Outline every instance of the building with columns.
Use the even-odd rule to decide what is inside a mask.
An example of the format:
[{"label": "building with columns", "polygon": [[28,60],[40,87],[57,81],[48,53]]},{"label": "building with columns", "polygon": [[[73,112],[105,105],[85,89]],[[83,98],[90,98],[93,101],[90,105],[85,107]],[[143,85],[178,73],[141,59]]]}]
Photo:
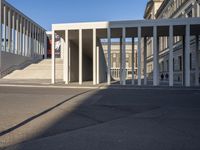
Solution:
[{"label": "building with columns", "polygon": [[[67,85],[71,82],[78,82],[82,85],[84,81],[93,81],[94,86],[95,85],[106,81],[108,85],[112,84],[111,67],[111,41],[117,38],[121,38],[122,48],[121,55],[122,57],[120,66],[121,72],[120,84],[127,85],[126,74],[126,40],[129,39],[132,41],[132,46],[137,40],[137,81],[136,85],[147,85],[147,54],[148,40],[152,38],[152,44],[151,49],[153,53],[152,58],[153,62],[152,77],[152,85],[156,86],[160,85],[159,62],[159,50],[160,48],[159,37],[168,37],[169,41],[169,63],[168,67],[169,71],[169,79],[168,86],[174,86],[174,69],[173,65],[174,47],[174,43],[173,39],[177,36],[182,36],[184,39],[182,46],[184,51],[184,59],[183,64],[184,68],[183,75],[184,86],[191,86],[190,54],[191,50],[190,43],[191,36],[198,36],[200,32],[200,18],[176,18],[174,19],[165,19],[125,21],[99,22],[56,24],[52,24],[52,83],[56,83],[55,68],[55,37],[57,34],[62,37],[63,40],[64,56],[63,79]],[[107,40],[107,56],[104,56],[101,39]],[[143,81],[142,78],[142,58],[144,63],[143,76]],[[198,51],[198,39],[195,43],[196,47]],[[133,78],[131,84],[135,85],[135,79]],[[131,77],[135,77],[134,70]],[[132,62],[133,64],[135,57],[133,57]],[[134,65],[132,65],[132,71],[134,69]],[[143,56],[142,53],[142,49],[144,49]],[[134,52],[134,47],[133,45],[132,50]],[[105,58],[105,57],[107,57],[107,62]],[[194,57],[198,60],[198,57]]]},{"label": "building with columns", "polygon": [[[121,59],[121,55],[122,45],[119,41],[118,43],[115,39],[115,41],[111,42],[111,75],[114,81],[119,81],[120,79],[120,73],[121,75],[120,66],[122,61]],[[137,43],[135,43],[134,48],[134,54],[132,52],[132,42],[128,41],[126,43],[126,78],[127,80],[132,79],[132,65],[134,64],[134,69],[135,79],[137,75]],[[103,40],[101,43],[103,48],[104,54],[107,63],[108,59],[108,47],[107,42],[103,42]],[[132,61],[132,54],[133,55],[134,55],[135,60],[134,59],[134,63],[133,64]]]},{"label": "building with columns", "polygon": [[[178,84],[187,87],[195,85],[199,87],[199,37],[200,31],[199,4],[199,0],[149,0],[145,10],[144,20],[117,21],[55,24],[52,25],[51,38],[52,50],[50,54],[52,59],[51,64],[51,81],[52,85],[57,82],[57,77],[56,70],[58,66],[62,73],[59,73],[59,79],[63,80],[66,84],[76,82],[81,85],[85,82],[91,81],[95,85],[106,82],[110,86],[114,80],[120,80],[119,84],[124,85],[128,84],[133,85],[149,85],[158,86],[164,84],[171,86]],[[16,69],[25,66],[43,58],[47,58],[47,35],[45,30],[39,25],[4,0],[0,0],[0,37],[0,72],[1,78]],[[56,59],[58,56],[64,59],[62,61],[58,60],[59,64],[56,68]]]},{"label": "building with columns", "polygon": [[0,78],[4,76],[17,69],[32,63],[37,60],[46,57],[46,42],[46,32],[44,28],[43,28],[31,19],[18,10],[10,4],[4,0],[0,0]]},{"label": "building with columns", "polygon": [[[160,81],[163,74],[164,76],[163,81],[168,83],[170,78],[167,78],[170,72],[169,66],[173,66],[173,76],[172,80],[177,84],[181,85],[185,85],[185,72],[187,71],[190,76],[190,84],[193,85],[199,86],[200,78],[200,74],[199,70],[200,64],[199,59],[200,57],[199,38],[198,34],[190,36],[190,42],[189,60],[185,55],[186,51],[184,45],[186,41],[185,32],[180,35],[176,35],[172,40],[167,36],[163,36],[159,37],[159,52],[158,56],[159,62],[159,71]],[[199,10],[200,0],[149,0],[146,7],[145,11],[144,18],[148,20],[157,19],[157,20],[161,19],[182,18],[198,18],[199,20],[200,14],[200,8]],[[147,58],[146,56],[147,62],[147,68],[148,80],[152,80],[154,62],[153,61],[153,52],[152,48],[153,44],[153,39],[149,37],[147,48]],[[170,53],[170,40],[174,41],[173,42],[173,53]],[[187,66],[185,65],[185,61],[188,61]],[[173,57],[170,62],[169,57]],[[189,65],[189,71],[185,68],[188,67]]]}]

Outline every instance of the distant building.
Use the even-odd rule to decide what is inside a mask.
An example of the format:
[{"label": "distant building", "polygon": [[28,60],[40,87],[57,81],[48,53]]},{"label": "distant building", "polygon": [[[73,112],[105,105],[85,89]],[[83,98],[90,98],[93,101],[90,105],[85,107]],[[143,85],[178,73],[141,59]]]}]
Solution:
[{"label": "distant building", "polygon": [[[120,69],[121,61],[120,48],[121,50],[120,42],[112,42],[111,45],[111,75],[113,79],[118,80],[120,79]],[[126,45],[126,79],[132,79],[132,46],[132,42],[127,42]],[[134,71],[135,77],[136,79],[137,73],[137,44],[135,44],[134,47],[134,58],[135,56],[134,63]],[[108,57],[107,44],[106,42],[102,42],[102,47],[103,45],[104,54],[107,62]]]},{"label": "distant building", "polygon": [[[200,8],[199,10],[200,1],[198,0],[149,0],[146,6],[145,12],[144,14],[144,18],[149,20],[152,19],[162,19],[177,18],[181,18],[200,17]],[[184,67],[184,62],[183,64],[184,59],[183,40],[183,36],[175,36],[174,39],[173,65],[174,73],[174,81],[184,84],[184,74],[183,72],[185,68]],[[159,37],[159,68],[160,76],[163,74],[169,74],[169,41],[168,37]],[[191,36],[191,45],[190,60],[191,80],[192,85],[196,82],[197,85],[197,78],[195,82],[195,73],[198,74],[198,79],[199,77],[199,70],[200,62],[198,62],[198,66],[196,66],[195,58],[196,54],[199,59],[200,55],[199,49],[196,53],[195,42],[195,36]],[[147,55],[147,71],[150,79],[151,77],[152,79],[153,65],[153,61],[152,57],[153,53],[152,44],[152,38],[148,38]],[[168,81],[168,78],[164,79]]]}]

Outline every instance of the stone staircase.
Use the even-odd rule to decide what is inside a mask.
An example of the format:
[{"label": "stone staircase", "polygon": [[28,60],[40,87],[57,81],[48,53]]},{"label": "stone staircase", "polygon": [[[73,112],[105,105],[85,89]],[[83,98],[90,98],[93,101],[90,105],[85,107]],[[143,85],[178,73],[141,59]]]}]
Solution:
[{"label": "stone staircase", "polygon": [[[36,63],[32,64],[21,70],[16,70],[4,77],[3,79],[10,79],[19,80],[17,79],[24,80],[31,79],[35,80],[42,79],[51,79],[51,59],[46,59]],[[56,79],[60,80],[63,79],[63,60],[61,59],[56,59]]]}]

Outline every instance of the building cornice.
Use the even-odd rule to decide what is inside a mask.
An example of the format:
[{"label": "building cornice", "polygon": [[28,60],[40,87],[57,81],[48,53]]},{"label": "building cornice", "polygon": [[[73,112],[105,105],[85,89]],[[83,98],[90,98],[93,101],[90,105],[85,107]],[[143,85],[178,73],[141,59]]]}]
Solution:
[{"label": "building cornice", "polygon": [[151,10],[153,6],[153,1],[152,0],[148,2],[147,3],[145,10],[144,17],[145,19],[149,13],[150,9]]},{"label": "building cornice", "polygon": [[164,9],[167,5],[169,2],[170,4],[170,0],[164,0],[163,2],[157,11],[155,15],[156,19],[159,15]]}]

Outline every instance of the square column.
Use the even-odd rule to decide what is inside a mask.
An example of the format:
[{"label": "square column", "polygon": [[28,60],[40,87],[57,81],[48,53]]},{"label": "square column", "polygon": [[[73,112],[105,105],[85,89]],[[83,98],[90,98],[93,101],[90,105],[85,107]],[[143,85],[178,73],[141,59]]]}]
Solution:
[{"label": "square column", "polygon": [[13,10],[12,15],[12,25],[13,29],[12,34],[12,51],[15,55],[15,13]]},{"label": "square column", "polygon": [[157,28],[155,25],[153,28],[153,84],[154,86],[158,86],[158,79],[159,81],[158,74],[158,49],[157,45],[158,47],[158,43],[157,39],[158,41],[157,34]]},{"label": "square column", "polygon": [[111,83],[111,30],[109,27],[107,31],[108,46],[108,58],[107,62],[108,60],[107,74],[107,84],[110,85]]},{"label": "square column", "polygon": [[135,69],[135,65],[134,67],[135,64],[134,60],[135,62],[135,40],[133,36],[132,38],[132,85],[135,85],[135,71],[134,73]]},{"label": "square column", "polygon": [[97,54],[96,49],[96,44],[97,46],[96,41],[96,29],[93,29],[93,85],[96,85],[97,83],[97,70],[96,65],[97,67],[96,63],[97,61],[96,58],[97,60],[97,56],[96,52]]},{"label": "square column", "polygon": [[197,11],[196,17],[200,17],[200,9],[199,4],[200,3],[196,2],[196,13]]},{"label": "square column", "polygon": [[6,52],[7,51],[6,49],[7,41],[6,43],[7,39],[7,9],[5,5],[4,7],[4,51]]},{"label": "square column", "polygon": [[199,35],[196,35],[196,42],[195,46],[196,44],[195,57],[195,86],[199,86]]},{"label": "square column", "polygon": [[61,59],[63,59],[63,81],[66,82],[66,49],[67,51],[66,44],[66,37],[63,38],[62,36],[60,40],[61,40]]},{"label": "square column", "polygon": [[30,57],[33,57],[33,28],[32,30],[33,27],[31,21],[30,23],[30,34],[29,32],[30,36],[30,40],[29,38],[30,42],[30,48],[29,46],[30,52]]},{"label": "square column", "polygon": [[184,61],[185,70],[184,75],[185,73],[185,85],[186,87],[190,87],[190,25],[186,25],[185,44],[185,63]]},{"label": "square column", "polygon": [[[36,26],[34,25],[34,58],[37,55],[37,41],[36,40],[37,40],[37,31],[36,31]],[[55,35],[54,35],[54,42],[55,42]],[[55,46],[54,49],[55,49]],[[55,34],[55,33],[54,33]],[[55,44],[55,43],[54,43]]]},{"label": "square column", "polygon": [[29,23],[27,19],[26,28],[26,46],[27,56],[29,57],[30,56],[29,45],[30,44],[29,39]]},{"label": "square column", "polygon": [[45,32],[45,30],[43,34],[44,34],[44,56],[46,60],[47,58],[47,36]]},{"label": "square column", "polygon": [[9,8],[8,13],[8,51],[11,52],[11,40],[12,36],[11,27],[11,11]]},{"label": "square column", "polygon": [[15,38],[16,42],[16,54],[19,54],[19,17],[17,13],[16,15],[16,40]]},{"label": "square column", "polygon": [[[2,53],[1,55],[2,51],[1,53],[2,49],[2,40],[0,40],[0,79],[1,77],[2,62],[2,58],[1,60],[2,57]],[[1,24],[2,26],[2,17],[0,17],[0,39],[2,39],[2,29]],[[0,8],[3,8],[2,7],[2,0],[0,0]],[[0,11],[0,16],[2,16],[2,11]],[[2,9],[0,9],[0,10],[1,10]]]},{"label": "square column", "polygon": [[54,84],[55,84],[55,32],[53,29],[52,34],[52,51],[51,55],[52,59],[52,76],[51,83]]},{"label": "square column", "polygon": [[19,44],[20,48],[19,47],[20,51],[20,55],[24,54],[23,53],[23,47],[22,49],[23,45],[23,31],[22,27],[23,19],[20,15],[20,33],[19,31],[20,35],[20,46]]},{"label": "square column", "polygon": [[143,62],[144,60],[144,85],[147,85],[147,37],[144,37],[144,53],[143,58],[144,56],[143,60],[144,58]]},{"label": "square column", "polygon": [[141,27],[138,27],[138,85],[141,86]]},{"label": "square column", "polygon": [[65,84],[69,84],[69,36],[68,35],[69,31],[67,30],[65,30],[65,41],[64,56],[64,74],[65,78],[64,76],[65,82]]},{"label": "square column", "polygon": [[41,31],[38,27],[38,45],[39,55],[42,55],[41,42]]},{"label": "square column", "polygon": [[25,39],[26,35],[26,21],[27,20],[23,19],[23,35],[22,33],[23,41],[22,39],[23,43],[22,41],[23,45],[23,55],[26,56],[26,49],[27,51],[26,46],[26,37]]},{"label": "square column", "polygon": [[69,82],[71,82],[71,44],[69,39],[68,41],[68,48],[69,46],[68,51],[69,52],[68,55],[69,56],[68,59],[69,59],[68,62],[69,69],[68,74]]},{"label": "square column", "polygon": [[120,84],[121,86],[123,83],[123,76],[122,78],[123,74],[123,60],[122,51],[123,47],[122,49],[123,45],[122,47],[123,44],[122,37],[120,37],[120,68],[119,72]]},{"label": "square column", "polygon": [[82,62],[83,57],[82,54],[83,56],[82,52],[83,54],[82,47],[82,29],[80,29],[79,32],[79,84],[81,85],[83,81],[82,68],[82,63],[83,61]]},{"label": "square column", "polygon": [[126,85],[126,28],[123,28],[122,33],[122,85]]},{"label": "square column", "polygon": [[36,26],[36,43],[37,51],[37,55],[39,55],[39,37],[38,28]]},{"label": "square column", "polygon": [[99,67],[100,63],[99,60],[100,62],[100,55],[99,46],[97,46],[97,84],[101,83],[100,82],[100,76],[99,78],[100,69],[100,65]]},{"label": "square column", "polygon": [[169,30],[169,86],[174,86],[174,77],[173,76],[174,74],[173,69],[174,71],[173,64],[173,38],[174,40],[173,31],[173,27],[174,26],[170,25]]}]

